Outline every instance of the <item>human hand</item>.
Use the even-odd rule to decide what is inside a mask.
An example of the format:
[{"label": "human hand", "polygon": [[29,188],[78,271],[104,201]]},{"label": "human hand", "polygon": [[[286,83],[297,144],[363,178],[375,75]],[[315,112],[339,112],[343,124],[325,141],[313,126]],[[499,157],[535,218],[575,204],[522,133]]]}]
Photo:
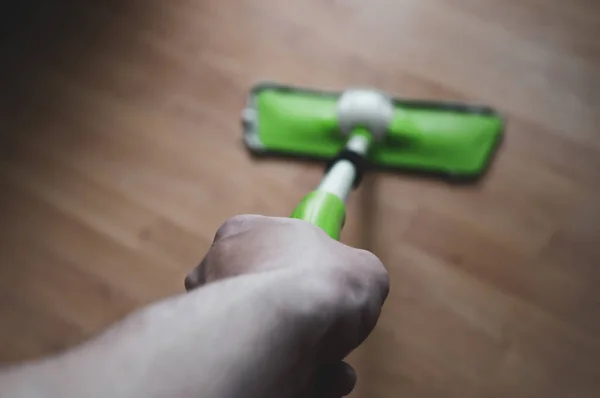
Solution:
[{"label": "human hand", "polygon": [[[300,374],[308,374],[309,384],[332,397],[346,395],[353,389],[356,377],[352,368],[341,360],[365,339],[374,327],[389,289],[387,272],[376,256],[369,252],[347,246],[330,238],[320,229],[301,220],[245,215],[231,218],[217,231],[213,245],[199,266],[188,275],[185,284],[187,290],[192,290],[209,283],[246,274],[267,273],[287,273],[298,278],[299,283],[304,279],[314,284],[300,293],[282,289],[281,296],[297,294],[295,308],[283,309],[292,313],[301,308],[310,314],[304,322],[312,327],[304,328],[307,334],[301,340],[313,342],[311,346],[302,346],[304,354],[314,359],[312,363],[299,362],[297,367],[289,376],[295,378]],[[284,378],[275,381],[273,388],[278,390],[277,384],[288,385],[295,383]]]}]

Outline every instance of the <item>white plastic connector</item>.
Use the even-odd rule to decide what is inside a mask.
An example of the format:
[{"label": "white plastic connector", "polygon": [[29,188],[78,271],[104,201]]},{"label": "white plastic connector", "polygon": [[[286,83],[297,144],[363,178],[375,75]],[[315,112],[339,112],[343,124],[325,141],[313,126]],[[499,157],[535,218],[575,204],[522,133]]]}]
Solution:
[{"label": "white plastic connector", "polygon": [[375,90],[356,89],[344,92],[338,102],[338,117],[340,129],[342,132],[349,135],[355,129],[359,127],[367,129],[372,135],[375,140],[382,140],[386,135],[394,113],[394,108],[391,100],[384,94]]}]

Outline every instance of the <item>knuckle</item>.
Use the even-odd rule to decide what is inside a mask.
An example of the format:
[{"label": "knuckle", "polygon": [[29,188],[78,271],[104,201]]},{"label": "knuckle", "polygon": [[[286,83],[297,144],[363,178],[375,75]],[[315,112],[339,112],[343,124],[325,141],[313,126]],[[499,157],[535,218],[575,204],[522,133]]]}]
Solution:
[{"label": "knuckle", "polygon": [[220,229],[224,229],[226,231],[231,231],[235,232],[238,230],[246,228],[254,222],[259,216],[243,214],[241,215],[236,215],[226,220],[223,224]]},{"label": "knuckle", "polygon": [[384,299],[387,297],[390,287],[389,275],[384,265],[378,256],[369,251],[361,249],[358,249],[358,254],[361,258],[361,263],[367,274],[367,278],[373,282],[378,290],[380,290]]},{"label": "knuckle", "polygon": [[230,253],[234,253],[236,248],[239,247],[239,239],[234,238],[235,234],[229,234],[223,236],[214,243],[209,251],[206,256],[210,263],[218,263],[227,257]]},{"label": "knuckle", "polygon": [[196,270],[196,275],[201,285],[207,284],[222,277],[227,268],[223,265],[227,263],[227,249],[224,247],[223,242],[228,242],[225,240],[214,245],[206,254],[204,258]]},{"label": "knuckle", "polygon": [[216,242],[220,239],[237,234],[238,234],[247,230],[264,218],[263,216],[255,215],[243,214],[245,215],[236,215],[226,220],[218,229],[215,235],[214,241]]},{"label": "knuckle", "polygon": [[386,273],[385,267],[379,257],[369,251],[362,249],[356,249],[358,254],[364,267],[374,273]]}]

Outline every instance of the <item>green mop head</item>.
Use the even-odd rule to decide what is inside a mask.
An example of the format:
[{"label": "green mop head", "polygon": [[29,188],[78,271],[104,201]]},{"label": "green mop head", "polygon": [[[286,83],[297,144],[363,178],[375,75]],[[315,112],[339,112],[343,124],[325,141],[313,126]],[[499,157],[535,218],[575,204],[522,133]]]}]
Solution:
[{"label": "green mop head", "polygon": [[[503,120],[493,109],[483,106],[455,103],[409,100],[390,98],[390,102],[393,106],[385,136],[373,143],[367,158],[375,167],[411,170],[462,178],[475,178],[481,175],[486,168],[500,140],[503,130]],[[272,154],[287,155],[324,160],[332,158],[345,147],[348,136],[342,132],[339,121],[339,98],[343,94],[310,90],[263,82],[252,89],[243,116],[245,144],[255,154]]]}]

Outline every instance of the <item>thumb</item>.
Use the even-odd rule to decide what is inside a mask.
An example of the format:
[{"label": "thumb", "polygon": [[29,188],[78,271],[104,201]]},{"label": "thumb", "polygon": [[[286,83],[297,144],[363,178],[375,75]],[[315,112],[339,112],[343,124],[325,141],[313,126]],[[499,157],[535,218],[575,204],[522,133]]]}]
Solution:
[{"label": "thumb", "polygon": [[315,395],[313,396],[320,398],[338,398],[350,394],[353,390],[356,384],[356,372],[348,363],[341,361],[334,364],[324,366],[318,371]]}]

